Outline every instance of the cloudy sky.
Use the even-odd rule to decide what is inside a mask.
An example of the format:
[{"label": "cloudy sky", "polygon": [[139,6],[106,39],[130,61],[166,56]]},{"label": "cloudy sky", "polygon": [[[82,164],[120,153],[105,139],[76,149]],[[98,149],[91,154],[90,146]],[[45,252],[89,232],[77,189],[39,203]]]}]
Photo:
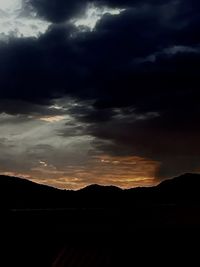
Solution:
[{"label": "cloudy sky", "polygon": [[0,173],[22,177],[61,188],[77,189],[92,183],[124,187],[145,186],[153,185],[164,179],[186,172],[200,172],[200,107],[199,103],[200,95],[200,4],[198,0],[59,0],[0,0]]}]

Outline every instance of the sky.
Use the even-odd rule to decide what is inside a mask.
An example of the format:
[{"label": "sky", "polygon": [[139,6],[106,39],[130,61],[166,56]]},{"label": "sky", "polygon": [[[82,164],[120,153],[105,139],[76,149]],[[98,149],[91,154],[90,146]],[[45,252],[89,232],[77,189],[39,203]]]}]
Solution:
[{"label": "sky", "polygon": [[198,0],[70,0],[0,0],[0,173],[22,177],[41,183],[61,188],[78,189],[90,184],[113,185],[125,188],[154,185],[165,179],[187,172],[200,172],[200,104],[200,79],[200,4]]}]

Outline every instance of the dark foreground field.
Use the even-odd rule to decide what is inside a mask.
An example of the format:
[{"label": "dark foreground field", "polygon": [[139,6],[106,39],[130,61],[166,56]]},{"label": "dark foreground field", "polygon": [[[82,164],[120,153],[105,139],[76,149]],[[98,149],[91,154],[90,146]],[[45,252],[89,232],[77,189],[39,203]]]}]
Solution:
[{"label": "dark foreground field", "polygon": [[188,211],[183,207],[149,207],[148,209],[142,208],[134,211],[134,214],[129,215],[130,211],[118,213],[118,211],[89,210],[51,211],[14,211],[9,213],[2,229],[3,237],[1,241],[6,259],[4,266],[36,266],[40,267],[53,266],[77,266],[82,266],[91,267],[100,266],[104,267],[109,266],[141,266],[146,263],[149,264],[170,264],[176,261],[180,264],[186,261],[191,265],[194,260],[199,262],[198,251],[199,247],[200,211],[198,207],[187,207]]},{"label": "dark foreground field", "polygon": [[[200,209],[198,180],[200,176],[187,176],[177,178],[155,188],[134,190],[125,193],[115,188],[100,188],[95,186],[78,193],[69,196],[69,192],[65,192],[65,196],[55,199],[48,207],[46,198],[42,208],[38,208],[39,193],[35,195],[35,202],[31,197],[26,202],[22,194],[14,196],[20,202],[6,202],[2,205],[1,228],[1,266],[44,267],[48,266],[57,267],[124,266],[141,266],[145,265],[170,266],[176,265],[199,266]],[[58,206],[58,201],[66,197],[68,200],[67,204]],[[195,187],[188,186],[188,184],[192,179]],[[53,203],[57,203],[57,207],[51,207]],[[187,180],[187,187],[183,186]],[[61,194],[56,191],[57,196]],[[109,201],[108,196],[113,199]]]}]

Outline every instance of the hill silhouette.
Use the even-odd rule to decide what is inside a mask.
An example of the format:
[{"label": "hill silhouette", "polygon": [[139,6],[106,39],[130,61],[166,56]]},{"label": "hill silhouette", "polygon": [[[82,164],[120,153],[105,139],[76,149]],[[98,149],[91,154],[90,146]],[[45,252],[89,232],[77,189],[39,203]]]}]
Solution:
[{"label": "hill silhouette", "polygon": [[54,209],[65,208],[107,208],[111,207],[120,208],[126,208],[143,205],[164,205],[183,203],[200,203],[200,174],[192,174],[188,173],[172,179],[166,180],[156,186],[147,188],[143,187],[123,190],[117,187],[111,186],[90,185],[78,191],[66,190],[61,190],[51,187],[39,184],[20,178],[5,176],[0,176],[0,204],[2,208],[9,208],[18,209],[28,208],[37,209],[50,208]]},{"label": "hill silhouette", "polygon": [[[155,252],[160,252],[164,260],[169,259],[169,264],[176,258],[178,262],[187,254],[190,247],[195,251],[195,245],[198,240],[197,234],[200,228],[200,174],[185,174],[175,178],[167,180],[154,187],[146,188],[136,188],[124,190],[111,186],[90,185],[78,191],[62,190],[38,184],[22,179],[14,177],[0,176],[0,185],[1,227],[2,242],[4,250],[2,254],[12,256],[6,258],[6,266],[37,266],[46,267],[54,266],[58,267],[65,266],[71,266],[71,263],[77,263],[77,266],[90,266],[89,261],[95,266],[95,262],[103,264],[98,266],[107,266],[105,262],[110,261],[109,266],[142,266],[144,262],[160,265],[160,257],[155,258]],[[186,241],[187,233],[192,240]],[[180,248],[180,254],[177,253],[177,248]],[[190,232],[186,229],[196,229]],[[195,255],[191,254],[190,261]],[[136,265],[136,258],[140,264]]]}]

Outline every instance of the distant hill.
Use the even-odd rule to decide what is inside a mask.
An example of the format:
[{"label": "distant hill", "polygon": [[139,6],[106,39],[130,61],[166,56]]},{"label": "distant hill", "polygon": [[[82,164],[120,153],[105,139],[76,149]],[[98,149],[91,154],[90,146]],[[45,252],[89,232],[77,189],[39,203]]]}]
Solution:
[{"label": "distant hill", "polygon": [[15,177],[5,176],[0,175],[0,206],[4,208],[42,208],[50,206],[54,208],[58,204],[56,200],[62,197],[63,193],[61,190],[47,186],[38,184],[25,179]]},{"label": "distant hill", "polygon": [[187,173],[185,174],[180,176],[172,179],[166,180],[159,184],[156,188],[157,194],[160,196],[158,197],[164,199],[173,203],[174,202],[194,202],[199,201],[200,203],[200,175],[198,174]]},{"label": "distant hill", "polygon": [[195,203],[200,204],[200,174],[188,174],[190,173],[171,179],[161,182],[158,186],[147,188],[136,188],[124,190],[113,186],[107,186],[91,185],[78,191],[73,191],[61,190],[47,186],[34,183],[24,179],[6,176],[0,176],[0,206],[5,209],[9,208],[16,209],[33,208],[37,209],[48,208],[98,208],[113,207],[120,208],[118,207],[127,208],[132,206],[151,205],[170,205],[184,203]]},{"label": "distant hill", "polygon": [[122,191],[122,189],[118,187],[114,186],[103,186],[96,184],[92,184],[94,185],[90,185],[84,188],[79,190],[79,192],[83,192],[92,193],[92,192],[99,193],[109,193],[118,192]]}]

